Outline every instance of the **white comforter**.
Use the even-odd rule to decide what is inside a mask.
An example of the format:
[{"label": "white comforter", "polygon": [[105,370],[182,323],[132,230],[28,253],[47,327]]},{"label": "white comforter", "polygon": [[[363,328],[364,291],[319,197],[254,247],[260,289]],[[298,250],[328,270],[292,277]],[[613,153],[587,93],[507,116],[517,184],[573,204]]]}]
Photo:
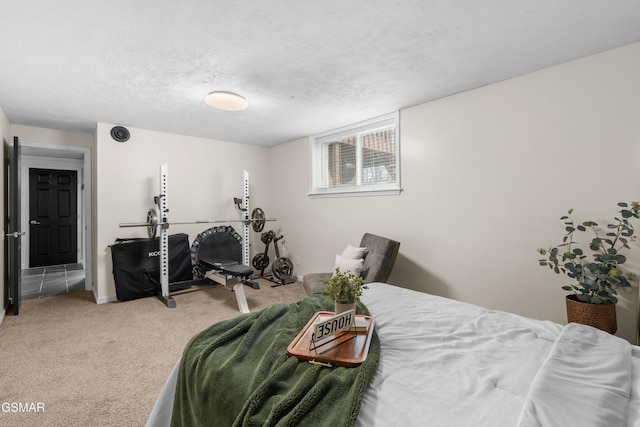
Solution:
[{"label": "white comforter", "polygon": [[507,426],[511,427],[550,426],[568,427],[605,426],[640,427],[640,350],[626,341],[589,327],[573,324],[566,327],[502,312],[493,311],[447,299],[383,284],[371,284],[363,294],[363,300],[374,317],[381,344],[380,366],[371,386],[365,394],[356,426]]},{"label": "white comforter", "polygon": [[638,419],[638,408],[629,414],[629,406],[632,401],[632,361],[631,347],[627,342],[585,326],[570,323],[561,333],[547,358],[532,383],[519,420],[519,427],[531,427],[555,425],[568,426],[619,426],[632,425]]},{"label": "white comforter", "polygon": [[[416,426],[559,427],[611,426],[640,427],[640,348],[618,338],[586,326],[571,324],[566,327],[550,322],[535,320],[507,313],[495,311],[386,284],[374,283],[363,294],[362,299],[374,317],[381,344],[381,355],[379,367],[371,385],[364,396],[356,425],[360,427]],[[175,376],[175,369],[158,400],[147,426],[169,425]]]}]

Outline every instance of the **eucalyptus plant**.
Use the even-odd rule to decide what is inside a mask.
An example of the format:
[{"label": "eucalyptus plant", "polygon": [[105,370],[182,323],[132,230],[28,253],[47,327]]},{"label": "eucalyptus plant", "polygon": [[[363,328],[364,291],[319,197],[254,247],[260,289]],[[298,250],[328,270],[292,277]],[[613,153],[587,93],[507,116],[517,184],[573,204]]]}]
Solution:
[{"label": "eucalyptus plant", "polygon": [[339,303],[348,304],[360,301],[360,297],[362,294],[362,289],[366,289],[363,278],[355,275],[348,271],[344,273],[338,268],[335,268],[335,274],[329,279],[320,281],[325,287],[325,292],[330,298]]},{"label": "eucalyptus plant", "polygon": [[[640,217],[640,205],[637,201],[629,204],[622,202],[617,204],[621,209],[613,221],[602,228],[594,221],[585,221],[576,225],[572,217],[573,209],[568,210],[568,214],[559,218],[564,222],[566,234],[563,236],[562,243],[547,249],[539,248],[538,253],[546,258],[539,259],[539,265],[547,266],[557,274],[562,273],[575,280],[574,284],[562,286],[564,290],[574,292],[579,301],[596,304],[617,303],[617,289],[629,289],[632,281],[636,281],[636,275],[631,272],[623,272],[621,267],[627,260],[622,251],[631,249],[629,243],[636,241],[635,231],[631,219]],[[590,241],[582,242],[578,240],[581,233],[587,233],[592,236]]]}]

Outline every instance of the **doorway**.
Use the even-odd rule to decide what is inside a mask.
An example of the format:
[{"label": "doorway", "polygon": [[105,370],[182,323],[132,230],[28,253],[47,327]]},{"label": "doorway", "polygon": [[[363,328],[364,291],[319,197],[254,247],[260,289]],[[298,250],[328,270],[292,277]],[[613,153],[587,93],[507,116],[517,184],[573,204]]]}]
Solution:
[{"label": "doorway", "polygon": [[90,148],[84,147],[22,143],[21,169],[22,181],[30,184],[23,186],[21,193],[22,216],[21,221],[28,234],[22,246],[22,294],[26,299],[79,290],[93,291],[91,255],[91,167]]}]

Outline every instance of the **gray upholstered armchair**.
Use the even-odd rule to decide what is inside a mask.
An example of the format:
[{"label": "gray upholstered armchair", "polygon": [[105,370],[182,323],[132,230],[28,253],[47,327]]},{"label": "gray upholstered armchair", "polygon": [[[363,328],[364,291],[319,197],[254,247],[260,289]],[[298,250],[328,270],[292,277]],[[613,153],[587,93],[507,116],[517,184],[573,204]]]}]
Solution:
[{"label": "gray upholstered armchair", "polygon": [[[364,279],[364,283],[379,282],[384,282],[388,280],[394,265],[399,249],[400,243],[396,241],[368,233],[364,233],[359,247],[366,247],[366,254],[364,258],[363,267],[361,275]],[[333,272],[327,273],[317,273],[307,274],[303,276],[303,285],[308,295],[324,293],[324,285],[319,281],[331,278]]]}]

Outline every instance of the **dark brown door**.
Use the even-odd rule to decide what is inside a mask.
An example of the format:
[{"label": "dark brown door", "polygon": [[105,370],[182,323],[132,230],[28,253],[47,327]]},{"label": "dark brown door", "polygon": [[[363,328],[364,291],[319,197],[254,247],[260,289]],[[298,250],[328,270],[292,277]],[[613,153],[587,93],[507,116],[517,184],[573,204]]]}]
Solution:
[{"label": "dark brown door", "polygon": [[29,168],[29,210],[30,226],[29,241],[30,267],[77,263],[77,171]]},{"label": "dark brown door", "polygon": [[8,256],[8,270],[10,287],[9,288],[9,303],[13,308],[14,315],[18,315],[20,310],[21,298],[21,237],[25,234],[22,230],[20,221],[21,217],[20,202],[20,162],[21,158],[19,137],[14,137],[14,143],[11,151],[9,165],[9,219],[9,226],[8,243],[9,247]]}]

